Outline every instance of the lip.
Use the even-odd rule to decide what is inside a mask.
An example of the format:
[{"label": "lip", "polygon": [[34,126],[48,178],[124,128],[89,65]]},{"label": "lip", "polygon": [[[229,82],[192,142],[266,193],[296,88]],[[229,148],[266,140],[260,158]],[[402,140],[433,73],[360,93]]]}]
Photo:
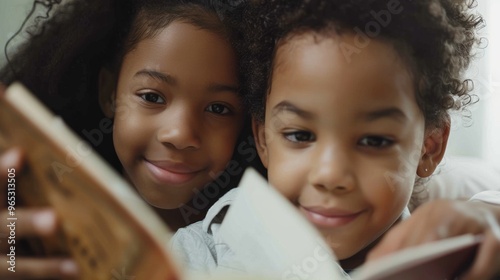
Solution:
[{"label": "lip", "polygon": [[301,212],[303,212],[308,220],[314,224],[320,227],[324,227],[333,228],[344,226],[350,223],[356,219],[364,211],[359,211],[355,212],[336,208],[312,207],[308,207],[300,206],[299,208]]},{"label": "lip", "polygon": [[188,165],[182,163],[178,163],[170,161],[152,160],[144,159],[145,166],[159,183],[172,185],[181,184],[185,183],[193,179],[198,173],[201,169],[194,168]]}]

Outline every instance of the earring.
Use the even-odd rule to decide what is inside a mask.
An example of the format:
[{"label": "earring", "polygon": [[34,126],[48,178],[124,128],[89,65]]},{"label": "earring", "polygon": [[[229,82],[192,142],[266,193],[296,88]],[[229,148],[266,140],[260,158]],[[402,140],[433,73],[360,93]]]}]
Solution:
[{"label": "earring", "polygon": [[428,172],[428,168],[425,168],[424,171],[427,172]]}]

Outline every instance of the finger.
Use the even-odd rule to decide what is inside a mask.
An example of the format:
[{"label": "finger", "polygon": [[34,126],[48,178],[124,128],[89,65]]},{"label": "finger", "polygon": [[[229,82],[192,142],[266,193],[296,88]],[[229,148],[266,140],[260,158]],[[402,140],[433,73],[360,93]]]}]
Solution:
[{"label": "finger", "polygon": [[[400,241],[396,250],[400,250],[404,248],[415,246],[420,244],[432,241],[436,239],[436,232],[432,222],[429,219],[428,213],[430,208],[432,210],[433,204],[425,205],[419,208],[407,219],[397,225],[389,231],[397,234],[396,238]],[[387,241],[390,243],[390,240]]]},{"label": "finger", "polygon": [[383,239],[379,244],[371,250],[369,252],[367,256],[367,262],[375,260],[390,254],[398,250],[399,246],[394,243],[389,242],[385,242],[386,239]]},{"label": "finger", "polygon": [[77,278],[78,274],[78,268],[75,262],[70,259],[42,259],[24,258],[14,259],[14,261],[9,260],[7,257],[0,257],[0,279],[42,279],[51,278],[49,279],[57,278],[55,279]]},{"label": "finger", "polygon": [[0,205],[2,208],[7,206],[7,197],[8,175],[9,171],[15,174],[15,170],[19,170],[22,164],[23,156],[21,149],[15,148],[11,148],[5,152],[0,155]]},{"label": "finger", "polygon": [[381,257],[403,249],[438,240],[444,238],[449,234],[448,227],[449,227],[448,223],[442,223],[436,228],[434,224],[429,222],[425,212],[421,210],[420,212],[390,229],[382,241],[369,253],[368,258],[369,260]]},{"label": "finger", "polygon": [[18,148],[11,148],[1,155],[0,156],[0,166],[1,170],[0,174],[2,174],[2,176],[5,176],[7,172],[7,169],[11,168],[15,168],[17,169],[21,167],[22,159],[23,159],[23,155],[22,151]]},{"label": "finger", "polygon": [[[56,232],[58,224],[57,216],[54,210],[50,208],[20,208],[16,209],[15,216],[18,220],[15,220],[15,231],[16,237],[22,237],[39,236],[43,237],[52,235]],[[0,221],[7,221],[7,217],[11,217],[9,211],[5,210],[0,213]],[[0,232],[8,230],[12,230],[5,226],[1,228]]]},{"label": "finger", "polygon": [[463,279],[469,280],[492,279],[494,275],[500,273],[500,240],[490,231],[488,231],[485,236],[484,240],[481,244],[474,260],[473,266],[463,275]]}]

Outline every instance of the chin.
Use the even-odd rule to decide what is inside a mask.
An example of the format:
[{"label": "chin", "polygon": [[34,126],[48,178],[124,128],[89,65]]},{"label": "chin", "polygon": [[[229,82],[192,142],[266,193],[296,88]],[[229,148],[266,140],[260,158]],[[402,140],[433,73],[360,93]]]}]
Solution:
[{"label": "chin", "polygon": [[364,250],[367,246],[360,246],[357,244],[351,244],[351,246],[346,246],[346,242],[341,242],[331,243],[329,244],[331,248],[338,260],[347,260],[356,255],[360,252]]},{"label": "chin", "polygon": [[180,203],[182,204],[176,203],[159,203],[151,202],[147,201],[150,205],[156,208],[168,210],[177,209],[181,207],[186,203]]},{"label": "chin", "polygon": [[356,254],[354,253],[352,250],[349,252],[344,249],[345,250],[339,250],[339,248],[335,248],[331,247],[331,248],[334,252],[338,260],[344,260],[348,259]]},{"label": "chin", "polygon": [[188,203],[191,198],[190,196],[184,198],[177,195],[162,193],[161,194],[153,192],[149,193],[143,192],[145,191],[138,190],[139,193],[143,200],[144,200],[153,207],[163,209],[175,209],[179,208]]}]

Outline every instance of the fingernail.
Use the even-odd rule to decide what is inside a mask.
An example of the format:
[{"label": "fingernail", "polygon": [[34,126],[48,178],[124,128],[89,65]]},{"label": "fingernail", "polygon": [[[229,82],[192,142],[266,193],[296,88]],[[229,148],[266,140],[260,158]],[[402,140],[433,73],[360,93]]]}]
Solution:
[{"label": "fingernail", "polygon": [[7,151],[0,159],[3,165],[8,168],[12,168],[12,167],[16,166],[19,160],[19,155],[16,150],[11,149]]},{"label": "fingernail", "polygon": [[56,218],[54,212],[50,210],[43,210],[33,215],[33,225],[37,232],[43,235],[47,235],[54,232],[55,231],[56,223]]},{"label": "fingernail", "polygon": [[69,276],[76,276],[78,273],[78,267],[76,263],[74,261],[70,260],[66,260],[62,261],[60,268],[61,273],[64,275]]}]

